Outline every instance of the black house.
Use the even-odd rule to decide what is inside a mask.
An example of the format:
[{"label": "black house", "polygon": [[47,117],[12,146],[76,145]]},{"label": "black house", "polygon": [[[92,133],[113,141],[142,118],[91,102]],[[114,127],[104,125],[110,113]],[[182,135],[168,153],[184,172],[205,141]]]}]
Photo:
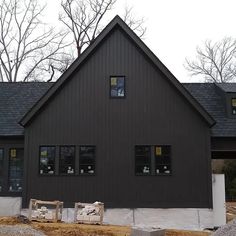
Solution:
[{"label": "black house", "polygon": [[[70,206],[77,201],[86,202],[103,201],[106,207],[120,207],[207,208],[212,208],[211,171],[211,156],[230,154],[235,150],[236,123],[234,117],[235,97],[227,94],[219,85],[209,84],[180,84],[170,72],[117,15],[96,39],[59,79],[56,83],[0,83],[0,196],[22,196],[26,205],[30,198],[47,199],[60,199]],[[227,115],[224,103],[229,104]],[[230,132],[226,131],[230,124]]]}]

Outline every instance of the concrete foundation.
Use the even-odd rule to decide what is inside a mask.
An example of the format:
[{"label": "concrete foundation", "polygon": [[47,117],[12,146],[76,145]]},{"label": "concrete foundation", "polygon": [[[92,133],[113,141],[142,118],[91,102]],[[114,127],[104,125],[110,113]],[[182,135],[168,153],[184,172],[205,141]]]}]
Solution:
[{"label": "concrete foundation", "polygon": [[0,216],[13,216],[21,213],[22,199],[21,197],[0,197]]},{"label": "concrete foundation", "polygon": [[[175,229],[181,229],[198,230],[206,228],[213,228],[213,210],[209,209],[178,209],[180,208],[172,209],[161,209],[141,208],[136,209],[106,209],[104,213],[104,224],[121,225],[127,225],[134,226],[139,229],[148,228],[159,228],[166,229],[164,228]],[[63,210],[62,221],[70,223],[74,221],[74,208],[64,208]],[[23,209],[20,213],[28,217],[28,209]]]},{"label": "concrete foundation", "polygon": [[163,229],[146,228],[145,228],[132,228],[131,232],[131,236],[165,236],[165,230]]},{"label": "concrete foundation", "polygon": [[[106,224],[135,226],[141,228],[150,227],[166,229],[165,228],[179,229],[200,230],[206,228],[212,228],[216,226],[224,225],[226,220],[225,213],[224,183],[224,175],[213,175],[213,209],[179,208],[170,208],[168,209],[156,208],[116,209],[106,209],[104,215],[104,223]],[[28,209],[21,210],[21,198],[17,197],[0,197],[0,216],[12,216],[20,213],[28,217]],[[65,222],[74,222],[74,208],[63,208],[62,220]]]}]

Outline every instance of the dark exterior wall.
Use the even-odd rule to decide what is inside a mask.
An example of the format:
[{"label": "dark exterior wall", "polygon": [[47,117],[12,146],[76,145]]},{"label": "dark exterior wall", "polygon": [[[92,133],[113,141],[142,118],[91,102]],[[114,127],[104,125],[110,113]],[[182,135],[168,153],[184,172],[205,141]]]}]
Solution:
[{"label": "dark exterior wall", "polygon": [[9,174],[8,169],[9,171],[9,150],[12,148],[24,148],[24,137],[22,136],[18,136],[20,137],[14,136],[16,137],[0,137],[0,148],[3,148],[4,152],[4,164],[3,162],[4,167],[4,171],[3,176],[0,176],[3,180],[3,188],[1,192],[0,191],[0,196],[20,196],[23,194],[20,192],[9,192],[8,178]]},{"label": "dark exterior wall", "polygon": [[236,151],[236,137],[212,137],[211,140],[211,149],[214,151]]},{"label": "dark exterior wall", "polygon": [[[27,165],[27,191],[24,196],[27,203],[30,198],[49,199],[59,199],[68,203],[79,201],[83,202],[104,201],[107,207],[212,207],[211,186],[210,155],[210,129],[206,123],[161,73],[120,30],[116,29],[103,43],[89,59],[73,76],[47,105],[25,129],[25,140]],[[78,145],[89,144],[96,145],[96,176],[39,176],[39,145],[65,145]],[[134,167],[134,145],[144,145],[167,144],[172,146],[172,176],[135,176]],[[126,75],[126,99],[109,99],[109,75]]]}]

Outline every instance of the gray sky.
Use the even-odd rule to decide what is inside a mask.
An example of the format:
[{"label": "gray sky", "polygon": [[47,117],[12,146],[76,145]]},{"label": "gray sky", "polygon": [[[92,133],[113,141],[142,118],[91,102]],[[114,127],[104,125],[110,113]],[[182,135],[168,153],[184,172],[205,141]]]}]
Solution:
[{"label": "gray sky", "polygon": [[[147,32],[144,41],[146,44],[177,78],[180,82],[194,82],[203,81],[203,78],[191,77],[183,66],[186,57],[194,58],[197,45],[202,45],[205,40],[208,39],[215,41],[219,40],[226,36],[236,37],[234,31],[235,31],[236,13],[235,15],[236,4],[236,0],[151,0],[117,0],[117,2],[113,13],[121,15],[125,5],[133,6],[135,14],[138,18],[142,16],[146,19],[145,23],[147,27]],[[47,1],[48,8],[46,14],[50,22],[56,22],[58,17],[58,13],[60,6],[60,0]]]}]

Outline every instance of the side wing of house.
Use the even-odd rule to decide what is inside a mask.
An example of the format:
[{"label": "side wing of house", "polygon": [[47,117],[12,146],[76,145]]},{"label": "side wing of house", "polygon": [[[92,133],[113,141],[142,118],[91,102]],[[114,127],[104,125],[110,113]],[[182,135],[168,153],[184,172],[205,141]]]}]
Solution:
[{"label": "side wing of house", "polygon": [[105,202],[106,207],[199,207],[208,208],[212,207],[211,184],[210,155],[210,130],[209,123],[167,76],[133,40],[120,25],[116,24],[96,47],[68,77],[47,100],[39,110],[25,124],[25,151],[27,166],[25,203],[31,198],[48,199],[60,199],[69,205],[77,201],[93,202],[97,200]]},{"label": "side wing of house", "polygon": [[32,107],[35,103],[48,89],[51,85],[51,83],[7,83],[1,82],[0,85],[0,196],[22,196],[22,192],[24,189],[23,175],[24,171],[24,128],[18,124],[19,119]]}]

